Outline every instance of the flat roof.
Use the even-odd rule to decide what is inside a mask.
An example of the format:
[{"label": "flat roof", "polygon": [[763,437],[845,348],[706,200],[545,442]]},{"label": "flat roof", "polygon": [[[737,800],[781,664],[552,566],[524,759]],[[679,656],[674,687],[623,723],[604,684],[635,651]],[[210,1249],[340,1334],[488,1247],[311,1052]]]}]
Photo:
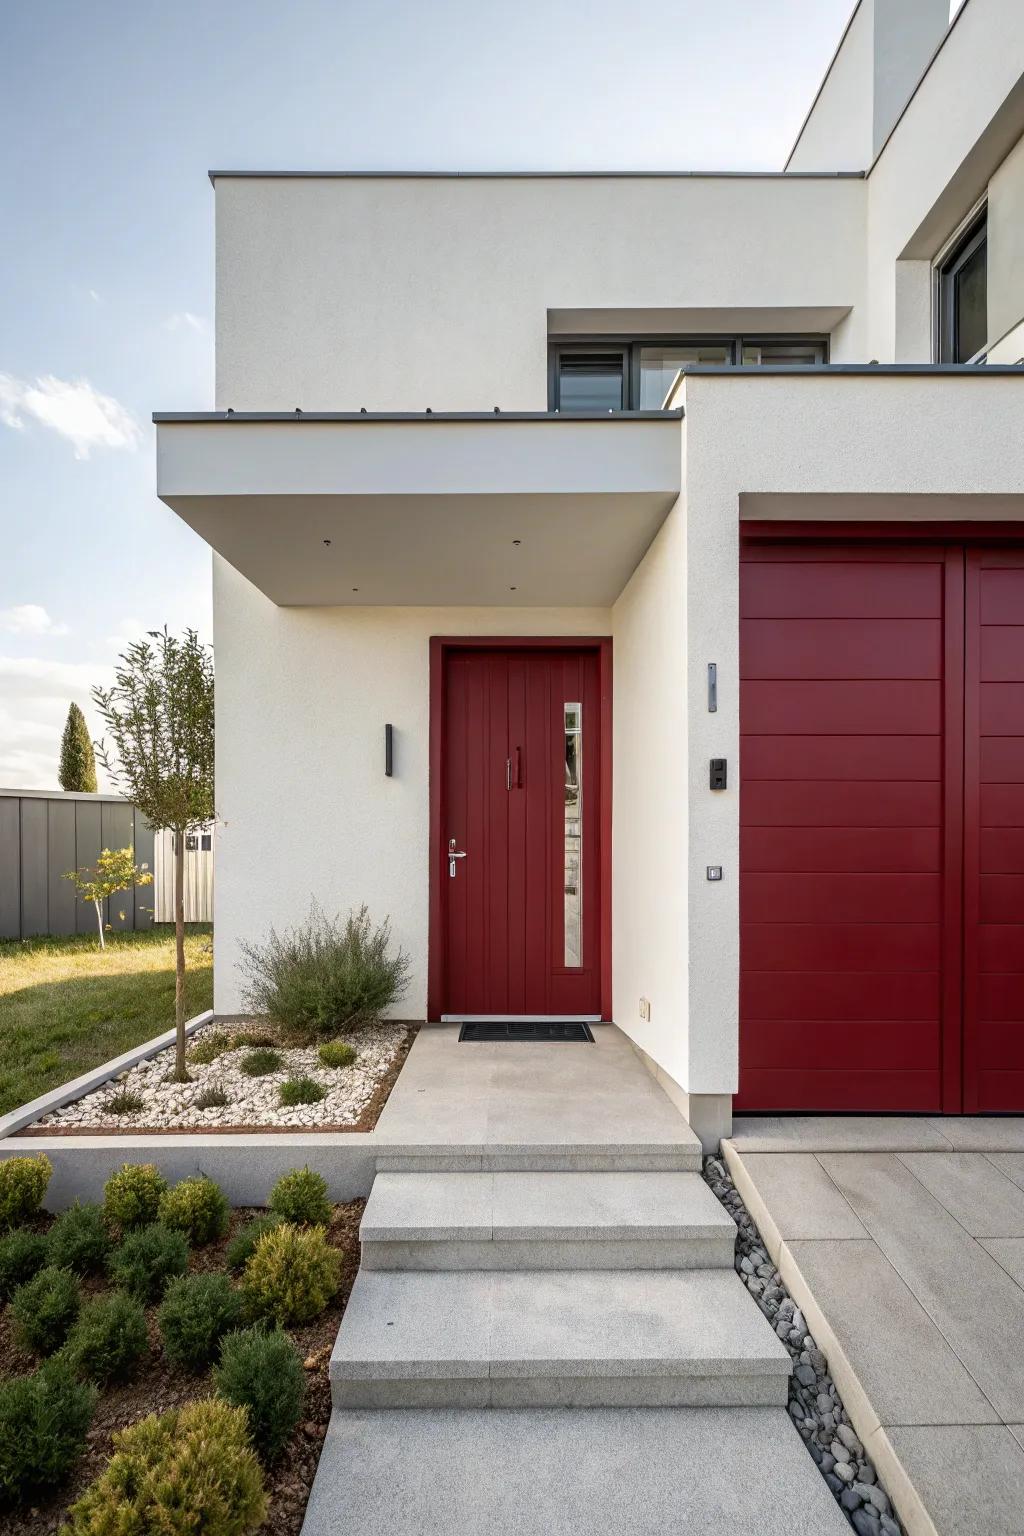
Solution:
[{"label": "flat roof", "polygon": [[809,180],[864,179],[865,171],[705,170],[398,170],[229,169],[212,169],[207,172],[212,184],[221,179],[521,179],[529,180],[570,179],[747,179]]},{"label": "flat roof", "polygon": [[483,421],[492,422],[628,422],[682,419],[685,411],[681,407],[673,409],[602,412],[506,411],[502,410],[454,412],[450,411],[391,412],[349,411],[255,411],[153,412],[152,419],[155,423],[236,421],[241,422],[378,422],[425,421],[462,422]]}]

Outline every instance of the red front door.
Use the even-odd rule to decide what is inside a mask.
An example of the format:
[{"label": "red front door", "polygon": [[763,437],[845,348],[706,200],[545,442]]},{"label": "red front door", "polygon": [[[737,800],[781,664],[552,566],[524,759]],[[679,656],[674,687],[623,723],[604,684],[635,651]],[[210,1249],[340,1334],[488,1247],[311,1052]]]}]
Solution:
[{"label": "red front door", "polygon": [[602,1016],[603,797],[606,791],[602,744],[602,673],[598,649],[491,649],[447,648],[442,659],[441,798],[435,851],[443,963],[441,1012],[449,1016]]},{"label": "red front door", "polygon": [[741,889],[740,1090],[736,1106],[745,1109],[975,1112],[1024,1109],[1024,552],[943,542],[745,542],[741,570]]}]

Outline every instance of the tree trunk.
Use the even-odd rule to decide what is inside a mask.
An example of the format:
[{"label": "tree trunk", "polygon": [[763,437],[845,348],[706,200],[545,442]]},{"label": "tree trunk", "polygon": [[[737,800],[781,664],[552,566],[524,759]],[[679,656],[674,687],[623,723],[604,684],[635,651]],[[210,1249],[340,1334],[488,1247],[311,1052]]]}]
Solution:
[{"label": "tree trunk", "polygon": [[94,902],[97,917],[100,948],[105,950],[105,941],[102,910],[102,901],[98,900]]},{"label": "tree trunk", "polygon": [[184,912],[184,867],[185,837],[183,831],[176,831],[175,837],[174,899],[176,954],[175,1015],[176,1036],[175,1079],[181,1082],[187,1081],[185,1027],[185,991]]}]

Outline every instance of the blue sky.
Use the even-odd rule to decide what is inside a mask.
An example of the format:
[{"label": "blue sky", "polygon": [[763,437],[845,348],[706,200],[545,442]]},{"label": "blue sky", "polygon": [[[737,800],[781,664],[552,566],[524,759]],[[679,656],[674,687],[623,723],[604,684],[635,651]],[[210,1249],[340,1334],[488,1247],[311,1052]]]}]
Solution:
[{"label": "blue sky", "polygon": [[404,0],[248,0],[242,7],[203,0],[0,0],[0,389],[0,786],[55,787],[59,734],[72,697],[88,710],[90,685],[105,681],[124,642],[162,624],[210,633],[209,556],[205,545],[155,499],[151,410],[212,407],[213,195],[205,173],[211,167],[438,169],[457,168],[780,168],[841,32],[853,0],[515,0],[438,0],[428,6]]}]

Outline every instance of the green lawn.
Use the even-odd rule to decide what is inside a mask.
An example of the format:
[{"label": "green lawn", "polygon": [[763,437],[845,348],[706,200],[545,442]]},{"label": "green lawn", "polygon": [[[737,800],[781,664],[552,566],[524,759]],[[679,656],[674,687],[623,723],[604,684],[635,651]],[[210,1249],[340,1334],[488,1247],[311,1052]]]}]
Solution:
[{"label": "green lawn", "polygon": [[[0,1115],[174,1026],[174,928],[164,924],[152,930],[108,935],[106,951],[99,951],[97,939],[88,935],[0,942]],[[186,929],[186,1018],[212,1007],[212,925],[194,924]]]}]

